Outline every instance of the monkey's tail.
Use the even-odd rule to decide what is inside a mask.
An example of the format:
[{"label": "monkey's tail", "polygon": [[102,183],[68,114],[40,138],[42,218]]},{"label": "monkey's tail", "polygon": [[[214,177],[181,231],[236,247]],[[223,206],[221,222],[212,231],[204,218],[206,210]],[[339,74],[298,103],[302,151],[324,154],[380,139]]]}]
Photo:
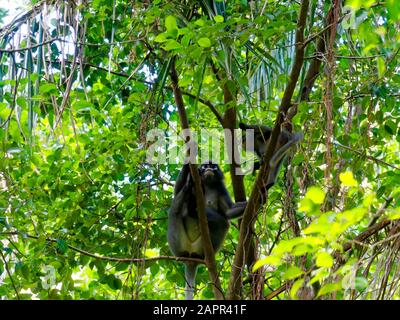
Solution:
[{"label": "monkey's tail", "polygon": [[303,133],[301,132],[297,132],[293,134],[292,140],[288,142],[283,146],[279,149],[278,149],[271,159],[269,163],[271,168],[275,168],[280,160],[286,155],[286,151],[290,148],[296,143],[303,139]]},{"label": "monkey's tail", "polygon": [[198,264],[196,263],[185,263],[185,280],[186,284],[185,289],[185,299],[188,300],[193,300],[194,293],[195,287],[195,281],[197,270]]}]

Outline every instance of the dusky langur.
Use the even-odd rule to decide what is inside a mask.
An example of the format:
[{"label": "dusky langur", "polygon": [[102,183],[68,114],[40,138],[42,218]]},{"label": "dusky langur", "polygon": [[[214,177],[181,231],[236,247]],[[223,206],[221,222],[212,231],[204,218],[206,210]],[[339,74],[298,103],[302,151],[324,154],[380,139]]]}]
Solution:
[{"label": "dusky langur", "polygon": [[[293,147],[303,138],[303,134],[300,132],[291,133],[286,128],[282,127],[281,130],[274,153],[269,163],[270,167],[270,171],[268,174],[266,189],[268,189],[274,185],[281,166],[289,151]],[[252,129],[254,130],[254,150],[247,150],[255,152],[255,153],[260,161],[254,164],[254,170],[259,169],[262,163],[264,155],[268,147],[268,146],[272,132],[272,128],[264,125],[251,125],[240,123],[239,128],[243,130]],[[244,133],[243,138],[243,142],[245,143],[246,136]]]},{"label": "dusky langur", "polygon": [[[204,259],[204,255],[198,216],[195,191],[190,170],[189,165],[185,164],[180,172],[175,184],[174,195],[168,218],[168,243],[173,254],[178,257],[188,257]],[[229,219],[240,217],[243,213],[247,202],[233,203],[223,182],[224,178],[223,174],[218,165],[210,161],[203,164],[198,168],[205,199],[205,208],[210,236],[214,252],[218,251],[222,245],[229,228]],[[185,278],[186,282],[185,291],[185,298],[192,301],[195,287],[195,280],[197,269],[197,263],[185,262]]]}]

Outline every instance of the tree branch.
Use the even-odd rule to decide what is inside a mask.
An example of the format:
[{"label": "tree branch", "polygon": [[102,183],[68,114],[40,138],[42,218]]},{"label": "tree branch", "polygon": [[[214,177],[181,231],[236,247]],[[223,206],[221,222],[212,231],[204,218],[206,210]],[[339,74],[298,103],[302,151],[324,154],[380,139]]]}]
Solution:
[{"label": "tree branch", "polygon": [[[205,256],[205,260],[213,287],[215,298],[220,300],[224,298],[222,293],[220,281],[218,275],[215,259],[215,256],[210,237],[205,207],[205,200],[203,192],[199,173],[197,169],[197,165],[189,162],[190,169],[195,187],[196,195],[196,199],[201,235],[202,244]],[[174,96],[181,122],[182,129],[189,130],[189,124],[185,109],[181,90],[178,84],[178,76],[175,65],[175,57],[173,57],[170,62],[170,73]],[[191,139],[190,130],[186,142],[187,144]]]},{"label": "tree branch", "polygon": [[[68,248],[74,251],[84,255],[100,260],[115,262],[124,263],[141,263],[162,260],[166,260],[194,262],[201,264],[203,264],[206,262],[204,260],[195,258],[179,257],[171,256],[161,256],[149,258],[123,258],[103,256],[83,250],[72,245],[66,244]],[[0,235],[5,235],[10,236],[14,235],[19,236],[30,239],[38,239],[42,237],[28,234],[16,231],[14,232],[8,232],[0,233]],[[54,243],[58,243],[59,239],[45,238],[46,241]]]},{"label": "tree branch", "polygon": [[[334,6],[332,6],[329,11],[327,15],[326,22],[326,26],[322,31],[322,33],[318,33],[319,37],[317,42],[315,52],[313,55],[313,59],[310,64],[302,87],[300,97],[300,101],[307,101],[311,92],[313,86],[316,80],[320,73],[320,69],[323,60],[323,56],[326,51],[326,39],[328,39],[333,29],[336,30],[336,26],[333,18]],[[310,37],[306,42],[306,43],[310,40],[314,39],[314,37]]]},{"label": "tree branch", "polygon": [[303,65],[304,57],[304,31],[306,23],[309,5],[309,0],[303,0],[301,5],[296,34],[296,49],[294,62],[288,83],[283,96],[267,150],[264,156],[263,163],[260,169],[254,186],[251,193],[250,198],[246,207],[241,225],[238,245],[235,256],[229,284],[228,295],[229,299],[238,299],[242,284],[241,273],[244,267],[245,256],[248,254],[252,237],[251,230],[257,213],[260,208],[266,201],[268,193],[265,187],[266,183],[267,174],[270,170],[269,165],[270,160],[276,147],[281,125],[290,106],[292,97]]},{"label": "tree branch", "polygon": [[7,273],[9,277],[13,288],[16,294],[18,300],[20,300],[20,297],[17,289],[12,276],[8,266],[8,264],[2,251],[1,249],[0,252],[5,268]]},{"label": "tree branch", "polygon": [[209,107],[210,109],[214,114],[218,121],[222,124],[223,122],[222,116],[210,101],[194,95],[194,94],[184,91],[182,91],[182,94],[197,100],[203,104]]},{"label": "tree branch", "polygon": [[350,147],[344,145],[338,142],[334,142],[335,145],[350,151],[355,153],[361,156],[363,156],[367,159],[375,162],[392,168],[396,170],[400,170],[400,167],[397,167],[397,166],[386,162],[382,160],[366,154],[360,151],[354,149]]},{"label": "tree branch", "polygon": [[4,28],[0,28],[0,38],[3,38],[13,32],[17,29],[24,23],[25,23],[34,16],[36,15],[43,10],[43,5],[51,6],[55,4],[57,0],[43,0],[33,6],[31,10],[28,11],[19,17],[14,18],[8,25],[3,27]]}]

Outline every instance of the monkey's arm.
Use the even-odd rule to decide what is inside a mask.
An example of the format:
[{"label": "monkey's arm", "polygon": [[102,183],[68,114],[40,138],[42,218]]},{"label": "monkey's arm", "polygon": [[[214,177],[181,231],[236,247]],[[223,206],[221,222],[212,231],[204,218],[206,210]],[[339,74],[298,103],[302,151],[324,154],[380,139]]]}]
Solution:
[{"label": "monkey's arm", "polygon": [[253,166],[253,170],[252,172],[254,175],[256,171],[259,170],[263,162],[262,158],[260,161],[255,161]]},{"label": "monkey's arm", "polygon": [[186,207],[184,211],[183,205],[188,202],[192,191],[191,188],[191,178],[189,165],[184,165],[184,166],[178,176],[174,190],[174,195],[170,209],[170,213],[174,215],[179,215],[183,216],[188,213]]},{"label": "monkey's arm", "polygon": [[172,201],[170,209],[170,214],[178,215],[183,214],[183,209],[182,211],[183,206],[187,201],[190,190],[189,189],[188,183],[185,183],[182,187],[180,191],[175,195]]},{"label": "monkey's arm", "polygon": [[183,187],[184,185],[188,183],[188,175],[190,175],[190,169],[189,164],[184,164],[184,165],[179,174],[176,181],[174,191],[174,195],[177,195]]},{"label": "monkey's arm", "polygon": [[239,217],[243,214],[247,204],[247,201],[241,201],[243,202],[238,202],[234,204],[233,204],[231,208],[227,210],[226,215],[228,218],[229,219],[234,219]]},{"label": "monkey's arm", "polygon": [[232,219],[240,217],[244,212],[247,202],[248,201],[236,202],[238,203],[233,203],[229,195],[227,190],[225,188],[224,192],[221,192],[218,202],[219,202],[219,207],[221,211],[225,213],[225,214],[228,219]]}]

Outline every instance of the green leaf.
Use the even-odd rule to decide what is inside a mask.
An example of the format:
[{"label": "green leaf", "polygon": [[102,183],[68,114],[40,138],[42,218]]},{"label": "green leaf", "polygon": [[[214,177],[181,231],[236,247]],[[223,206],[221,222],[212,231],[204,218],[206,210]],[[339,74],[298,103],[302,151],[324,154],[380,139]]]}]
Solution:
[{"label": "green leaf", "polygon": [[65,240],[61,239],[57,239],[57,248],[62,254],[66,252],[68,248],[67,243]]},{"label": "green leaf", "polygon": [[388,208],[387,218],[390,220],[395,220],[400,219],[400,207],[397,208],[389,209]]},{"label": "green leaf", "polygon": [[267,264],[275,266],[279,265],[281,263],[281,259],[278,257],[272,255],[257,261],[254,265],[252,269],[253,271],[254,272],[262,266]]},{"label": "green leaf", "polygon": [[326,284],[322,287],[321,288],[318,293],[317,297],[319,297],[326,294],[333,292],[334,292],[341,289],[341,284],[339,283],[335,283],[337,284]]},{"label": "green leaf", "polygon": [[6,121],[5,120],[7,119],[11,112],[11,108],[10,110],[7,106],[7,103],[3,102],[0,102],[0,120]]},{"label": "green leaf", "polygon": [[309,188],[306,194],[306,198],[310,199],[310,200],[316,204],[321,204],[323,203],[325,198],[325,194],[323,190],[322,189],[318,187],[313,186]]},{"label": "green leaf", "polygon": [[333,100],[333,104],[335,109],[338,109],[342,107],[343,105],[343,99],[341,97],[335,96]]},{"label": "green leaf", "polygon": [[107,276],[106,277],[106,282],[109,287],[115,290],[118,290],[122,288],[122,281],[114,275],[109,275]]},{"label": "green leaf", "polygon": [[[0,287],[0,296],[6,297],[9,292],[9,290],[7,286],[3,285],[1,286]],[[0,267],[0,271],[2,271],[1,269]]]},{"label": "green leaf", "polygon": [[329,253],[325,252],[321,252],[317,255],[316,264],[318,267],[322,267],[329,268],[333,266],[334,261],[332,257]]},{"label": "green leaf", "polygon": [[162,34],[158,34],[154,40],[156,42],[160,43],[165,42],[168,38],[168,37],[166,33],[160,33]]},{"label": "green leaf", "polygon": [[85,100],[77,100],[79,101],[74,101],[72,104],[74,110],[77,111],[86,111],[92,109],[90,108],[94,108],[94,105],[92,103]]},{"label": "green leaf", "polygon": [[368,207],[372,205],[377,199],[376,194],[374,193],[370,193],[366,195],[365,195],[363,199],[362,203],[364,207]]},{"label": "green leaf", "polygon": [[343,186],[351,187],[355,187],[359,185],[358,184],[356,180],[355,180],[352,172],[350,171],[346,171],[348,172],[340,173],[339,178],[342,183]]},{"label": "green leaf", "polygon": [[386,67],[384,59],[382,57],[378,57],[377,60],[377,64],[378,74],[379,78],[383,77],[384,74],[386,70]]},{"label": "green leaf", "polygon": [[387,132],[391,135],[394,135],[396,132],[398,126],[391,120],[387,120],[384,125],[384,127],[386,131]]},{"label": "green leaf", "polygon": [[302,286],[304,282],[304,279],[300,279],[296,281],[295,281],[290,291],[290,296],[293,300],[297,299],[297,295],[296,297],[298,291]]},{"label": "green leaf", "polygon": [[168,39],[163,47],[164,50],[168,51],[181,49],[182,47],[182,45],[175,40],[171,39]]},{"label": "green leaf", "polygon": [[25,108],[27,107],[27,102],[25,97],[19,96],[16,101],[17,101],[17,103],[20,107]]},{"label": "green leaf", "polygon": [[386,0],[385,3],[388,10],[389,16],[392,20],[396,22],[400,20],[400,7],[398,3],[398,0]]},{"label": "green leaf", "polygon": [[165,25],[168,32],[173,32],[173,31],[178,29],[176,19],[175,17],[170,15],[171,16],[167,16],[165,20]]},{"label": "green leaf", "polygon": [[325,268],[319,268],[321,269],[317,269],[314,273],[314,277],[309,280],[308,284],[311,285],[316,282],[317,282],[326,277],[329,276],[329,271]]},{"label": "green leaf", "polygon": [[46,84],[41,84],[39,88],[39,93],[42,94],[48,94],[57,93],[58,91],[57,86],[53,83],[44,83]]},{"label": "green leaf", "polygon": [[361,292],[365,290],[368,286],[368,280],[366,278],[362,277],[356,277],[355,282],[355,288],[356,290]]},{"label": "green leaf", "polygon": [[198,44],[202,47],[206,48],[211,47],[211,42],[209,38],[203,37],[198,40]]},{"label": "green leaf", "polygon": [[205,21],[203,19],[199,19],[195,21],[195,25],[202,27],[205,25]]},{"label": "green leaf", "polygon": [[21,274],[22,274],[24,278],[28,280],[29,279],[31,270],[30,271],[29,265],[25,264],[23,264],[21,268]]},{"label": "green leaf", "polygon": [[224,17],[220,15],[216,15],[214,18],[215,21],[219,23],[225,22],[224,21]]},{"label": "green leaf", "polygon": [[292,250],[291,254],[294,256],[299,256],[303,255],[307,253],[311,253],[316,250],[310,245],[308,244],[299,244]]},{"label": "green leaf", "polygon": [[187,47],[189,46],[191,39],[192,35],[188,34],[184,35],[181,39],[181,42],[182,46]]},{"label": "green leaf", "polygon": [[295,239],[287,240],[283,240],[275,247],[274,252],[275,254],[278,253],[280,254],[289,253],[295,245],[297,245],[301,243],[301,239],[299,238],[293,238]]},{"label": "green leaf", "polygon": [[300,276],[304,273],[301,269],[295,266],[292,266],[287,269],[284,275],[284,279],[289,280],[295,279],[296,278]]},{"label": "green leaf", "polygon": [[314,208],[314,204],[311,200],[307,198],[303,198],[299,203],[299,211],[301,211],[307,213],[311,212]]}]

